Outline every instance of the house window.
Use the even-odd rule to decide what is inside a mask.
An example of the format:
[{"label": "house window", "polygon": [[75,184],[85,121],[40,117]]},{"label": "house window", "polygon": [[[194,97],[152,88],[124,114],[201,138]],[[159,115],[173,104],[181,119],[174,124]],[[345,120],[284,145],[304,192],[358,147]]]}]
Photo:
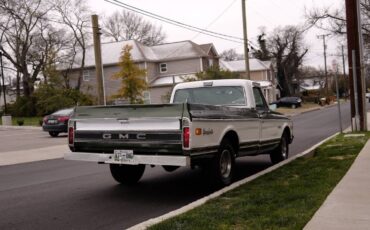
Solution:
[{"label": "house window", "polygon": [[214,64],[214,60],[213,59],[209,59],[209,67],[212,67]]},{"label": "house window", "polygon": [[83,81],[90,81],[90,71],[88,70],[84,70],[83,73]]},{"label": "house window", "polygon": [[164,73],[167,72],[167,64],[165,63],[160,63],[160,73]]},{"label": "house window", "polygon": [[150,92],[149,91],[145,91],[144,90],[143,95],[144,104],[150,104]]}]

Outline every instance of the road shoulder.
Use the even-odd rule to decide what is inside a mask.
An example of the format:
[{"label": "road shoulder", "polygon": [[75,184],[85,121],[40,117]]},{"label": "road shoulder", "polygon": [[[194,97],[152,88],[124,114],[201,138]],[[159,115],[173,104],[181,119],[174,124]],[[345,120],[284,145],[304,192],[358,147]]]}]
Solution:
[{"label": "road shoulder", "polygon": [[61,145],[59,145],[48,147],[34,149],[28,150],[13,151],[5,152],[0,153],[0,166],[11,165],[31,162],[38,161],[54,159],[63,158],[65,152],[68,152],[69,150],[68,146],[65,144]]}]

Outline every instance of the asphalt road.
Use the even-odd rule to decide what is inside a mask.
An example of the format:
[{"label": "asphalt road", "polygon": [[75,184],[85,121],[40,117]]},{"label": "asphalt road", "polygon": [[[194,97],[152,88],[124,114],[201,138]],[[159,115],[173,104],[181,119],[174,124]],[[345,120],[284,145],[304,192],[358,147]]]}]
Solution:
[{"label": "asphalt road", "polygon": [[[152,168],[148,167],[140,183],[133,187],[120,186],[112,179],[107,165],[98,165],[94,163],[82,163],[59,159],[0,167],[0,229],[119,229],[126,228],[146,220],[166,213],[213,192],[202,180],[202,173],[198,170],[180,169],[172,173],[167,173],[161,167]],[[293,117],[294,123],[295,140],[291,147],[291,155],[296,154],[338,131],[337,108],[333,107],[308,113]],[[260,156],[258,157],[247,157],[237,161],[238,179],[243,178],[271,166],[268,156]],[[343,108],[343,127],[349,127],[349,105],[345,104]],[[24,139],[19,135],[18,140]]]}]

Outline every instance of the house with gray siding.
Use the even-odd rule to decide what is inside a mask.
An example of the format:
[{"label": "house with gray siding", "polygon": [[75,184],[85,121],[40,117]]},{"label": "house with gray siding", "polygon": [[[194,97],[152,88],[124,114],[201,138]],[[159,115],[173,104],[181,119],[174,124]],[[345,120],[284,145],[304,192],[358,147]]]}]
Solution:
[{"label": "house with gray siding", "polygon": [[[127,45],[132,46],[131,55],[132,60],[141,68],[146,70],[146,80],[149,86],[148,91],[144,93],[144,101],[147,103],[165,103],[174,85],[189,77],[194,77],[196,73],[200,72],[214,65],[219,65],[219,56],[213,44],[207,44],[199,45],[191,41],[183,41],[151,46],[146,46],[135,40],[106,43],[101,44],[105,93],[108,100],[114,95],[121,86],[121,82],[112,78],[115,73],[119,71],[118,63],[123,48]],[[94,50],[92,46],[87,48],[81,90],[92,95],[97,96],[97,88]],[[78,70],[79,72],[78,64],[70,71],[69,76],[72,80],[72,85],[77,84]]]},{"label": "house with gray siding", "polygon": [[[266,99],[270,103],[275,101],[280,94],[277,85],[276,73],[275,73],[273,65],[271,61],[263,61],[254,58],[250,58],[249,61],[250,75],[250,79],[259,83]],[[237,73],[239,73],[242,78],[246,78],[245,60],[226,61],[220,60],[220,68],[226,70]]]}]

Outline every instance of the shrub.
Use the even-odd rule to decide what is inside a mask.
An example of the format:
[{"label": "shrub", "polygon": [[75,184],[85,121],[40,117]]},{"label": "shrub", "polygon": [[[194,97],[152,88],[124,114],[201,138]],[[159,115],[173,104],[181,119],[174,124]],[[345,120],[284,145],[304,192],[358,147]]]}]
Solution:
[{"label": "shrub", "polygon": [[37,112],[36,105],[36,98],[34,97],[26,97],[22,96],[18,98],[17,98],[16,102],[12,104],[7,105],[8,113],[15,117],[29,117],[36,116]]},{"label": "shrub", "polygon": [[19,126],[23,126],[24,124],[24,120],[22,119],[17,119],[17,121],[16,121]]},{"label": "shrub", "polygon": [[51,113],[59,109],[71,107],[79,105],[93,105],[94,99],[92,96],[84,94],[74,89],[66,89],[58,88],[48,85],[41,85],[35,93],[35,97],[37,98],[37,113],[40,117]]}]

